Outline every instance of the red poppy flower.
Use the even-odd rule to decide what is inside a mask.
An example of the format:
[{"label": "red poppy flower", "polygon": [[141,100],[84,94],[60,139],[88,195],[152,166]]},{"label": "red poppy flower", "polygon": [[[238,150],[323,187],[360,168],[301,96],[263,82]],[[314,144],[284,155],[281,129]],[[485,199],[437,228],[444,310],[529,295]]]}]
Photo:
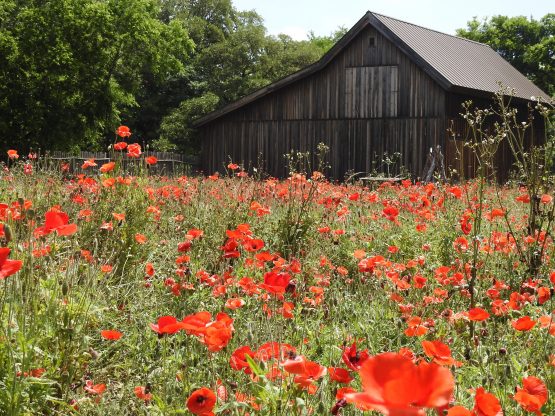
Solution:
[{"label": "red poppy flower", "polygon": [[212,416],[214,415],[212,411],[216,403],[216,397],[215,393],[206,387],[202,387],[202,388],[195,391],[190,396],[187,401],[187,407],[189,411],[195,415],[202,416]]},{"label": "red poppy flower", "polygon": [[134,389],[134,393],[136,397],[142,400],[147,401],[153,400],[152,399],[153,395],[149,392],[148,392],[146,387],[144,386],[136,386]]},{"label": "red poppy flower", "polygon": [[158,159],[154,156],[150,156],[145,158],[145,162],[149,165],[153,165],[157,163],[158,161]]},{"label": "red poppy flower", "polygon": [[186,237],[190,239],[196,239],[202,237],[204,233],[203,230],[197,229],[191,229],[186,233]]},{"label": "red poppy flower", "polygon": [[530,198],[528,194],[523,194],[515,198],[515,200],[524,203],[528,203],[530,202]]},{"label": "red poppy flower", "polygon": [[125,217],[125,213],[112,213],[113,218],[117,221],[124,221],[126,216]]},{"label": "red poppy flower", "polygon": [[131,133],[129,127],[122,125],[123,126],[119,126],[116,132],[117,135],[123,138],[132,136],[131,135]]},{"label": "red poppy flower", "polygon": [[235,350],[231,355],[229,363],[232,369],[239,371],[243,371],[246,374],[251,374],[252,372],[251,368],[246,360],[246,355],[252,358],[255,356],[255,352],[251,350],[250,346],[244,346]]},{"label": "red poppy flower", "polygon": [[145,235],[138,233],[134,236],[136,242],[139,244],[143,244],[147,242],[147,237]]},{"label": "red poppy flower", "polygon": [[548,204],[552,202],[553,201],[553,197],[547,194],[543,194],[540,199],[540,202],[543,204]]},{"label": "red poppy flower", "polygon": [[473,413],[469,410],[461,406],[455,406],[449,409],[448,408],[447,416],[473,416]]},{"label": "red poppy flower", "polygon": [[547,401],[548,397],[548,391],[546,386],[543,381],[535,377],[531,376],[525,378],[522,380],[523,388],[517,387],[514,398],[525,411],[534,413],[538,416],[543,416],[540,410]]},{"label": "red poppy flower", "polygon": [[115,150],[120,151],[126,149],[128,145],[127,144],[126,142],[118,142],[114,144],[114,148]]},{"label": "red poppy flower", "polygon": [[288,273],[277,273],[272,271],[265,274],[264,277],[264,283],[259,286],[271,293],[278,294],[283,294],[289,284],[291,277]]},{"label": "red poppy flower", "polygon": [[35,237],[47,235],[55,231],[60,236],[68,236],[74,234],[77,230],[77,224],[69,224],[69,216],[64,212],[55,207],[45,213],[45,225],[34,230]]},{"label": "red poppy flower", "polygon": [[83,169],[87,169],[89,167],[96,167],[97,165],[97,164],[94,159],[88,159],[82,164],[81,168]]},{"label": "red poppy flower", "polygon": [[354,371],[358,371],[362,365],[369,357],[368,350],[361,351],[357,351],[357,346],[355,341],[351,346],[344,347],[343,351],[342,358],[344,362],[348,368]]},{"label": "red poppy flower", "polygon": [[11,250],[5,247],[0,249],[0,281],[14,274],[20,270],[22,266],[23,262],[20,260],[14,260],[8,259]]},{"label": "red poppy flower", "polygon": [[488,312],[481,308],[477,307],[472,309],[468,311],[468,319],[472,321],[483,321],[489,318],[490,314]]},{"label": "red poppy flower", "polygon": [[307,360],[303,355],[299,355],[294,358],[287,359],[287,360],[281,363],[285,371],[291,374],[300,375],[317,379],[323,376],[326,372],[326,368],[322,366],[315,362]]},{"label": "red poppy flower", "polygon": [[291,374],[295,374],[294,381],[297,385],[303,389],[308,390],[309,394],[314,394],[317,390],[317,386],[313,382],[319,379],[325,375],[327,371],[326,367],[322,366],[315,362],[307,360],[304,356],[298,356],[287,360],[280,364],[283,366],[284,370]]},{"label": "red poppy flower", "polygon": [[226,313],[219,313],[217,316],[215,321],[208,324],[201,339],[201,340],[207,347],[210,352],[216,352],[221,350],[228,344],[232,337],[233,329],[233,320]]},{"label": "red poppy flower", "polygon": [[408,328],[404,331],[405,335],[412,337],[416,337],[424,335],[428,332],[428,327],[424,325],[421,317],[417,316],[412,316],[407,322]]},{"label": "red poppy flower", "polygon": [[95,385],[92,380],[87,380],[83,389],[87,392],[92,395],[96,395],[100,396],[106,389],[106,385],[104,384],[97,384]]},{"label": "red poppy flower", "polygon": [[7,151],[7,152],[9,159],[15,160],[13,159],[18,159],[19,157],[17,150],[16,150],[11,149]]},{"label": "red poppy flower", "polygon": [[468,219],[465,218],[460,221],[461,230],[465,235],[469,235],[472,229],[472,225]]},{"label": "red poppy flower", "polygon": [[440,341],[436,340],[434,341],[422,341],[422,346],[426,355],[431,358],[432,358],[434,362],[440,365],[444,365],[448,366],[452,365],[459,366],[462,364],[451,357],[451,351],[449,347],[445,344]]},{"label": "red poppy flower", "polygon": [[339,383],[346,384],[350,383],[353,379],[353,378],[348,370],[338,367],[328,367],[328,372],[330,376],[331,379]]},{"label": "red poppy flower", "polygon": [[212,318],[211,313],[204,311],[187,316],[181,321],[182,327],[186,332],[187,334],[199,336],[203,334],[205,331],[207,324],[211,322]]},{"label": "red poppy flower", "polygon": [[401,355],[389,352],[368,358],[359,371],[364,392],[346,394],[345,398],[348,402],[357,404],[363,408],[375,410],[387,415],[419,416],[424,414],[424,409],[437,409],[448,405],[454,390],[454,378],[449,370],[434,363],[422,362],[418,365],[414,364],[411,360]]},{"label": "red poppy flower", "polygon": [[103,164],[99,169],[101,173],[107,173],[114,170],[116,164],[114,163],[116,162],[110,162]]},{"label": "red poppy flower", "polygon": [[156,332],[160,335],[167,334],[176,334],[179,330],[183,329],[182,323],[177,321],[176,317],[170,316],[163,316],[158,319],[157,324],[150,324],[151,329]]},{"label": "red poppy flower", "polygon": [[231,298],[226,301],[225,306],[226,308],[231,309],[233,310],[238,309],[245,305],[245,301],[243,299],[239,298]]},{"label": "red poppy flower", "polygon": [[243,246],[247,252],[254,252],[260,250],[264,247],[265,244],[263,240],[259,239],[250,239],[249,237],[249,239],[243,242]]},{"label": "red poppy flower", "polygon": [[141,146],[137,143],[133,143],[135,144],[129,144],[127,147],[127,156],[131,158],[136,158],[140,157],[141,153]]},{"label": "red poppy flower", "polygon": [[115,330],[102,330],[101,333],[101,335],[104,339],[109,340],[118,340],[124,335],[120,332]]},{"label": "red poppy flower", "polygon": [[503,411],[498,399],[492,394],[485,391],[483,387],[479,387],[476,391],[475,399],[474,416],[503,416]]},{"label": "red poppy flower", "polygon": [[387,218],[389,220],[395,222],[397,221],[397,217],[399,214],[399,210],[396,208],[392,206],[386,206],[382,211],[383,216]]},{"label": "red poppy flower", "polygon": [[518,331],[528,331],[532,329],[536,324],[537,322],[533,320],[528,316],[525,316],[511,322],[512,327]]}]

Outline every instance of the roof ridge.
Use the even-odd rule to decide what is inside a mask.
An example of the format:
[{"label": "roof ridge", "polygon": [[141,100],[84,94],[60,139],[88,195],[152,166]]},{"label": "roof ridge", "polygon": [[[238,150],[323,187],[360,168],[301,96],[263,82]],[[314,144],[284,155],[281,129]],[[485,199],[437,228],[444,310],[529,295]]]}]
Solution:
[{"label": "roof ridge", "polygon": [[417,27],[451,37],[473,43],[490,48],[490,45],[480,42],[458,36],[449,34],[438,30],[429,28],[421,25],[416,24],[403,20],[386,15],[370,11],[367,12],[375,16],[379,16],[394,20]]}]

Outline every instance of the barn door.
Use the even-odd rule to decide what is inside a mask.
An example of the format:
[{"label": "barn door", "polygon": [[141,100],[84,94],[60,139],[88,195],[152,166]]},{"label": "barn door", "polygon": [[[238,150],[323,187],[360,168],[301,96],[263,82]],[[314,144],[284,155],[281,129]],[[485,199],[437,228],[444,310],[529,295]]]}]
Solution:
[{"label": "barn door", "polygon": [[363,119],[389,117],[396,117],[398,113],[398,92],[399,94],[398,70],[397,66],[365,66],[345,68],[345,118],[359,118]]}]

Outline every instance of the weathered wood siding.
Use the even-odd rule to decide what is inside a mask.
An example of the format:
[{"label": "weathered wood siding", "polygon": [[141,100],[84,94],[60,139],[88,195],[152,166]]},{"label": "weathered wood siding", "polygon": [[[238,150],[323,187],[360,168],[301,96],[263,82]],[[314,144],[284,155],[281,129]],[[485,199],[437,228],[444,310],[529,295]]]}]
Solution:
[{"label": "weathered wood siding", "polygon": [[333,177],[342,179],[346,171],[367,172],[379,164],[384,154],[401,153],[402,164],[416,175],[420,175],[427,152],[432,145],[443,143],[446,136],[445,91],[402,52],[373,28],[368,26],[327,66],[318,72],[257,100],[201,127],[203,147],[203,167],[207,173],[222,169],[230,160],[255,168],[262,159],[262,169],[275,176],[287,175],[284,154],[292,150],[314,152],[317,144],[322,141],[330,146],[330,163]]},{"label": "weathered wood siding", "polygon": [[[414,174],[420,175],[427,151],[445,131],[443,118],[414,118],[410,119],[380,118],[382,119],[334,120],[306,120],[243,122],[222,122],[214,123],[206,128],[206,135],[216,141],[217,145],[207,146],[205,156],[209,162],[207,173],[222,169],[231,160],[248,168],[258,167],[275,176],[282,177],[288,174],[284,156],[292,150],[304,152],[309,151],[314,153],[318,144],[322,142],[330,147],[330,152],[327,160],[331,166],[330,175],[341,180],[346,172],[371,172],[374,167],[378,168],[385,153],[391,155],[397,152],[401,154],[401,164],[409,169],[413,167]],[[316,159],[312,157],[312,166],[316,168]],[[263,163],[258,166],[259,158]]]},{"label": "weathered wood siding", "polygon": [[[484,109],[492,107],[496,109],[493,99],[450,93],[446,97],[446,112],[448,132],[444,146],[445,152],[445,164],[448,169],[454,169],[453,178],[467,179],[475,177],[478,167],[478,163],[472,149],[464,143],[472,142],[472,134],[467,122],[463,117],[464,110],[462,105],[467,101],[472,101],[470,111],[474,111],[479,108]],[[511,170],[515,169],[515,160],[506,138],[500,144],[494,158],[495,172],[498,181],[504,182],[509,178]],[[545,130],[543,117],[536,112],[533,114],[533,125],[526,130],[524,137],[524,147],[528,148],[544,144]],[[513,100],[510,105],[517,108],[517,122],[528,122],[530,114],[528,104],[521,101]],[[483,126],[484,131],[488,134],[495,134],[495,124],[501,121],[499,117],[489,116]]]}]

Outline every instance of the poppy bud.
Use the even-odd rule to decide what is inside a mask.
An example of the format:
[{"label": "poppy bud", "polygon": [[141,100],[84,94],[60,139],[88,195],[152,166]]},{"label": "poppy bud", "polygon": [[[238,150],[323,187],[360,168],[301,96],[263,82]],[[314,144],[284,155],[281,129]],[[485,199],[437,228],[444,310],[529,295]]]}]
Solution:
[{"label": "poppy bud", "polygon": [[296,282],[293,280],[291,280],[286,287],[285,291],[289,293],[294,293],[296,288]]},{"label": "poppy bud", "polygon": [[89,351],[89,353],[93,359],[98,359],[100,355],[98,352],[91,347],[90,346],[88,353]]},{"label": "poppy bud", "polygon": [[8,244],[12,239],[12,235],[11,228],[6,224],[3,225],[3,230],[6,241]]},{"label": "poppy bud", "polygon": [[499,354],[504,355],[508,354],[507,353],[507,349],[503,347],[504,348],[500,348],[499,350]]},{"label": "poppy bud", "polygon": [[332,415],[336,416],[340,414],[341,409],[347,405],[347,403],[345,399],[340,399],[342,400],[337,401],[335,405],[332,407],[331,412]]}]

